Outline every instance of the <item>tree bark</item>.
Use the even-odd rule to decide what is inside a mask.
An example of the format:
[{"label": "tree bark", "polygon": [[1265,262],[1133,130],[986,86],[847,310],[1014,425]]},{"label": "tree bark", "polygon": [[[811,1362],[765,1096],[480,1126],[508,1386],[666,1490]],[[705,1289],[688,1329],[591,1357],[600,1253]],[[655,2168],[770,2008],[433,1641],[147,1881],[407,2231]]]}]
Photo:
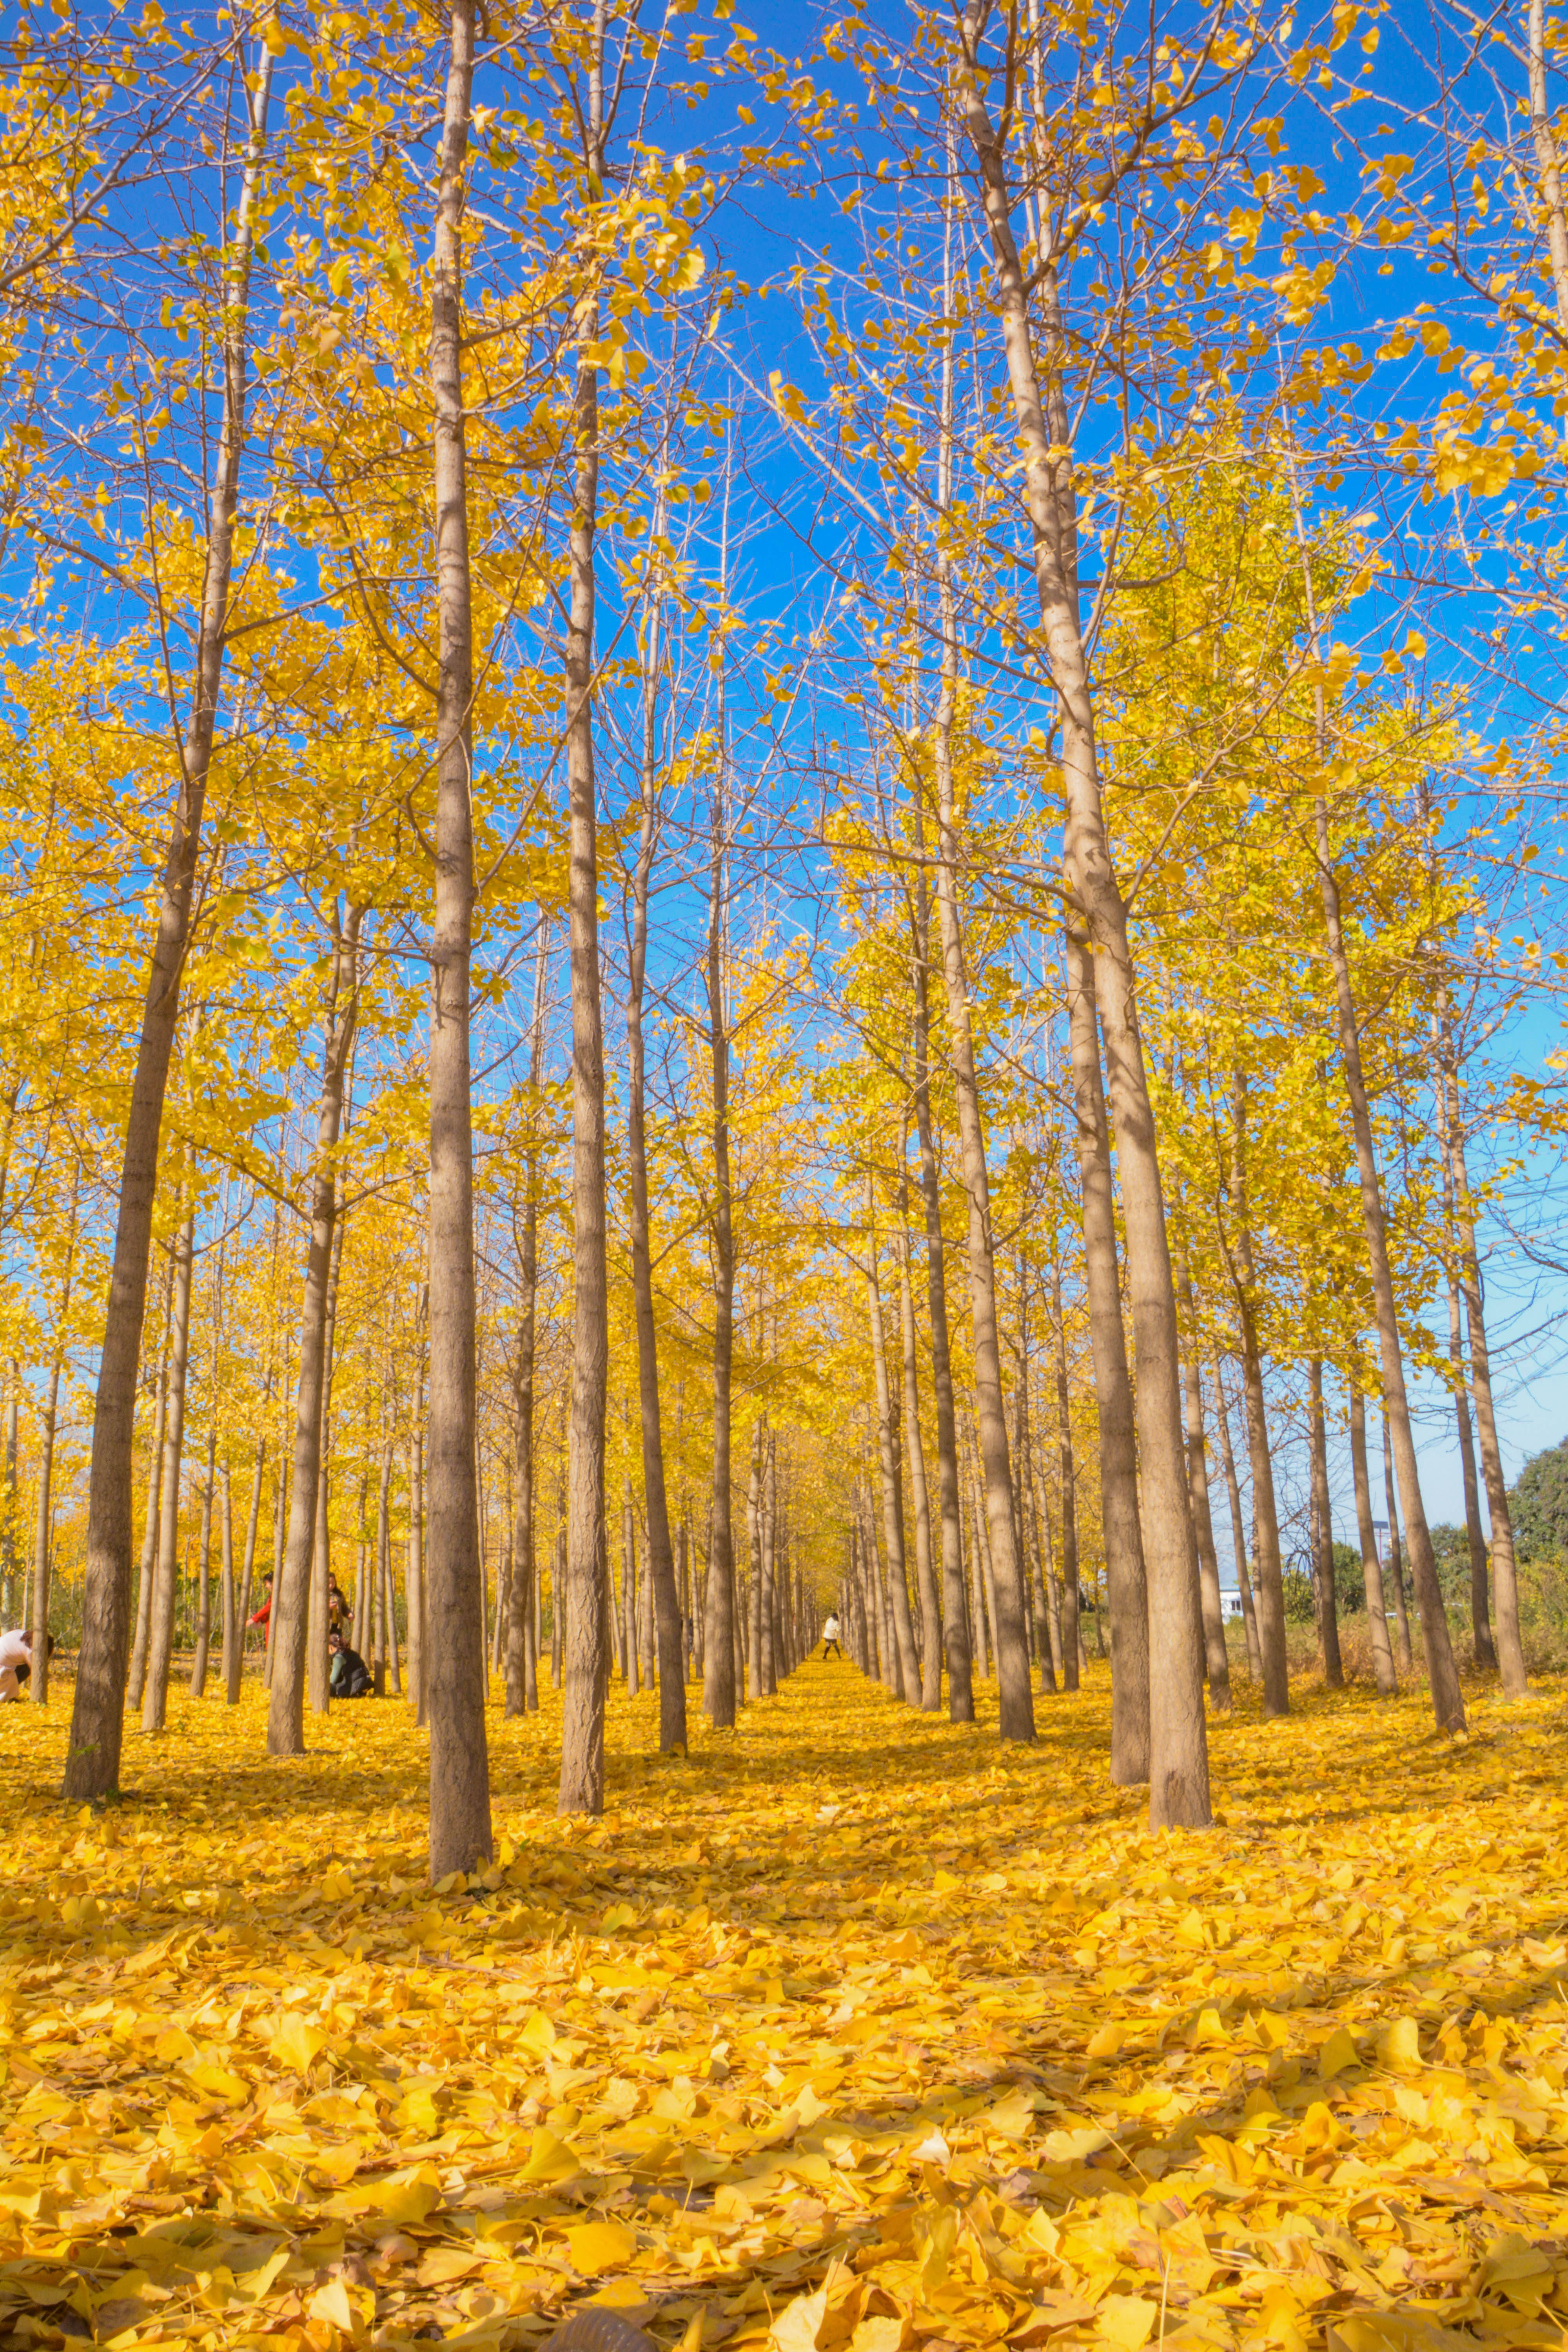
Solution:
[{"label": "tree bark", "polygon": [[1233,1547],[1239,1598],[1241,1601],[1249,1675],[1254,1681],[1262,1681],[1261,1646],[1247,1564],[1247,1538],[1228,1422],[1228,1411],[1217,1362],[1215,1367],[1215,1412],[1233,1532]]},{"label": "tree bark", "polygon": [[346,925],[333,916],[335,950],[326,1006],[322,1085],[318,1111],[310,1234],[304,1281],[288,1532],[281,1575],[274,1584],[271,1612],[272,1674],[268,1703],[268,1752],[277,1757],[304,1754],[304,1708],[325,1400],[330,1293],[337,1218],[336,1150],[341,1128],[345,1076],[357,1017],[360,908],[350,908]]},{"label": "tree bark", "polygon": [[178,1569],[178,1529],[194,1248],[194,1209],[190,1209],[182,1223],[175,1245],[169,1375],[169,1394],[160,1489],[158,1547],[152,1602],[146,1687],[143,1695],[142,1728],[151,1734],[165,1727],[168,1677],[173,1655]]},{"label": "tree bark", "polygon": [[[238,1704],[242,1682],[246,1629],[251,1611],[254,1571],[267,1447],[265,1425],[258,1435],[251,1496],[247,1514],[244,1551],[232,1627],[226,1626],[224,1662],[226,1703],[231,1706]],[[268,1387],[263,1399],[263,1414],[270,1402],[270,1364]]]},{"label": "tree bark", "polygon": [[[660,817],[658,749],[658,702],[662,604],[657,591],[650,599],[643,646],[643,727],[640,832],[634,885],[627,1003],[627,1138],[631,1243],[637,1340],[644,1495],[660,1696],[659,1753],[685,1755],[687,1747],[685,1685],[680,1659],[681,1635],[662,1444],[658,1365],[653,1296],[646,1131],[646,1090],[643,1011],[647,950],[649,890]],[[656,529],[662,532],[662,505]]]},{"label": "tree bark", "polygon": [[1367,1458],[1364,1399],[1359,1385],[1352,1378],[1350,1382],[1350,1440],[1358,1536],[1361,1549],[1370,1641],[1375,1683],[1380,1694],[1392,1696],[1397,1690],[1397,1678],[1387,1624],[1386,1605],[1373,1513]]},{"label": "tree bark", "polygon": [[930,1499],[921,1425],[917,1336],[911,1279],[910,1242],[905,1213],[904,1189],[900,1185],[900,1210],[897,1228],[899,1254],[905,1425],[908,1432],[911,1496],[914,1515],[917,1585],[920,1598],[921,1646],[919,1699],[922,1711],[940,1712],[942,1695],[942,1616],[932,1553]]},{"label": "tree bark", "polygon": [[1405,1591],[1391,1431],[1385,1412],[1382,1423],[1385,1506],[1388,1515],[1389,1537],[1389,1560],[1394,1609],[1398,1667],[1401,1674],[1407,1675],[1413,1671],[1414,1661]]},{"label": "tree bark", "polygon": [[[216,1395],[213,1400],[215,1419],[209,1432],[197,1563],[198,1582],[194,1657],[189,1686],[193,1696],[204,1696],[209,1658],[211,1633],[211,1544],[216,1479]],[[232,1572],[232,1547],[230,1543],[227,1569]]]},{"label": "tree bark", "polygon": [[[569,618],[565,656],[570,854],[569,909],[573,1062],[574,1285],[565,1683],[559,1809],[562,1814],[602,1812],[604,1799],[605,1703],[608,1666],[605,1455],[608,1355],[605,1166],[604,1055],[599,961],[596,781],[593,729],[596,602],[595,550],[599,467],[598,372],[592,354],[599,331],[597,263],[589,259],[590,278],[576,305]],[[595,197],[603,185],[605,157],[605,44],[606,0],[596,0],[587,34],[585,106],[580,109],[585,172]]]},{"label": "tree bark", "polygon": [[474,67],[476,0],[452,0],[431,279],[430,378],[433,405],[433,483],[439,653],[437,708],[433,1003],[430,1043],[429,1339],[423,1692],[430,1738],[429,1871],[432,1883],[489,1861],[493,1851],[485,1718],[484,1598],[475,1456],[476,1350],[469,994],[474,890],[472,786],[473,642],[462,356],[463,219]]},{"label": "tree bark", "polygon": [[1496,1648],[1503,1696],[1510,1700],[1523,1696],[1528,1686],[1519,1622],[1516,1561],[1510,1506],[1496,1424],[1481,1278],[1476,1240],[1474,1203],[1468,1173],[1454,1055],[1446,1033],[1442,1068],[1446,1154],[1452,1184],[1460,1276],[1470,1353],[1470,1371],[1491,1533],[1491,1569],[1497,1616]]},{"label": "tree bark", "polygon": [[960,1483],[945,1279],[945,1247],[942,1223],[940,1180],[931,1106],[929,1070],[929,915],[922,871],[911,916],[914,1011],[913,1087],[926,1238],[927,1281],[938,1463],[938,1492],[942,1535],[942,1638],[948,1673],[950,1721],[973,1722],[973,1672],[964,1593]]},{"label": "tree bark", "polygon": [[901,1446],[897,1401],[889,1375],[884,1318],[876,1257],[875,1229],[868,1229],[868,1256],[862,1269],[867,1293],[876,1395],[879,1453],[883,1511],[883,1527],[894,1638],[900,1677],[900,1695],[914,1703],[922,1685],[910,1605],[906,1566]]},{"label": "tree bark", "polygon": [[1223,1613],[1210,1502],[1196,1321],[1189,1276],[1184,1260],[1179,1269],[1181,1305],[1187,1322],[1189,1338],[1184,1358],[1187,1454],[1193,1523],[1200,1587],[1205,1674],[1211,1703],[1218,1711],[1228,1712],[1232,1705]]},{"label": "tree bark", "polygon": [[1052,1311],[1057,1340],[1056,1370],[1061,1525],[1061,1575],[1063,1597],[1063,1685],[1068,1692],[1077,1691],[1080,1683],[1079,1565],[1076,1510],[1076,1471],[1071,1425],[1064,1321],[1061,1300],[1059,1255],[1052,1249]]},{"label": "tree bark", "polygon": [[706,977],[710,1023],[714,1184],[710,1231],[710,1264],[714,1311],[712,1370],[713,1422],[711,1506],[705,1633],[704,1709],[715,1729],[734,1726],[737,1696],[735,1596],[731,1513],[731,1444],[734,1266],[728,1098],[729,1053],[724,989],[724,783],[727,745],[721,708],[718,765],[710,807]]},{"label": "tree bark", "polygon": [[130,1594],[133,1422],[163,1113],[191,925],[192,906],[223,668],[241,457],[245,436],[250,268],[271,88],[273,56],[261,39],[244,86],[248,117],[247,144],[232,236],[223,256],[222,422],[206,545],[193,691],[170,843],[160,887],[157,929],[142,1015],[126,1133],[92,1438],[83,1594],[83,1625],[63,1787],[67,1802],[101,1800],[118,1790],[123,1723]]},{"label": "tree bark", "polygon": [[1360,1032],[1342,929],[1338,883],[1331,861],[1327,802],[1320,793],[1315,802],[1318,859],[1329,954],[1334,980],[1341,1056],[1351,1104],[1362,1202],[1380,1349],[1385,1422],[1392,1423],[1393,1448],[1418,1603],[1435,1718],[1439,1727],[1452,1731],[1465,1727],[1465,1714],[1421,1492],[1405,1382],[1380,1181],[1373,1149],[1370,1110],[1362,1062]]},{"label": "tree bark", "polygon": [[168,1373],[174,1294],[174,1267],[171,1251],[164,1272],[162,1339],[158,1358],[153,1425],[150,1441],[143,1541],[139,1570],[135,1636],[131,1657],[126,1696],[132,1707],[140,1710],[143,1696],[151,1622],[152,1596],[157,1551],[163,1440],[167,1415]]},{"label": "tree bark", "polygon": [[1310,1478],[1314,1505],[1312,1515],[1315,1535],[1314,1579],[1320,1648],[1325,1683],[1329,1688],[1343,1688],[1344,1679],[1339,1637],[1332,1546],[1331,1505],[1328,1472],[1326,1433],[1323,1407],[1321,1359],[1313,1356],[1309,1363]]},{"label": "tree bark", "polygon": [[1253,1482],[1253,1543],[1258,1570],[1256,1605],[1266,1715],[1282,1715],[1289,1710],[1282,1571],[1277,1506],[1257,1321],[1256,1280],[1251,1242],[1247,1179],[1247,1080],[1238,1070],[1232,1080],[1233,1151],[1228,1191],[1234,1233],[1220,1234],[1237,1306],[1249,1460]]},{"label": "tree bark", "polygon": [[529,1074],[529,1137],[524,1160],[525,1199],[517,1237],[519,1297],[517,1337],[512,1379],[515,1484],[512,1572],[514,1601],[507,1632],[505,1715],[510,1717],[537,1711],[537,1681],[530,1690],[531,1642],[537,1580],[535,1513],[534,1423],[538,1266],[539,1123],[542,1074],[544,1001],[548,964],[549,924],[541,909],[536,951]]},{"label": "tree bark", "polygon": [[1095,1002],[1095,965],[1082,923],[1069,918],[1065,929],[1070,1061],[1085,1256],[1085,1281],[1100,1440],[1099,1461],[1107,1586],[1112,1631],[1111,1782],[1119,1786],[1138,1786],[1149,1780],[1150,1725],[1150,1610],[1139,1503],[1134,1413],[1122,1319],[1108,1121],[1101,1080]]},{"label": "tree bark", "polygon": [[55,1339],[40,1433],[37,1508],[35,1531],[31,1597],[32,1658],[28,1688],[33,1704],[47,1706],[48,1692],[48,1622],[51,1591],[51,1553],[52,1480],[58,1418],[59,1383],[65,1361],[66,1336],[74,1280],[79,1226],[81,1162],[74,1160],[61,1294],[57,1312]]},{"label": "tree bark", "polygon": [[[1076,493],[1058,362],[1051,373],[1057,428],[1047,425],[1030,337],[1028,295],[1012,226],[1005,154],[985,103],[978,50],[990,0],[967,0],[957,22],[963,61],[954,75],[955,98],[976,159],[994,265],[995,306],[1024,462],[1024,498],[1032,526],[1034,569],[1060,725],[1061,767],[1067,803],[1066,864],[1072,898],[1090,929],[1097,960],[1096,985],[1116,1135],[1131,1301],[1142,1521],[1152,1655],[1150,1682],[1151,1827],[1206,1826],[1210,1819],[1206,1736],[1200,1664],[1201,1626],[1188,1511],[1174,1297],[1154,1125],[1136,1007],[1136,981],[1123,900],[1110,857],[1100,797],[1093,701],[1080,625],[1076,543]],[[1054,266],[1048,258],[1035,275],[1059,349],[1059,306]]]}]

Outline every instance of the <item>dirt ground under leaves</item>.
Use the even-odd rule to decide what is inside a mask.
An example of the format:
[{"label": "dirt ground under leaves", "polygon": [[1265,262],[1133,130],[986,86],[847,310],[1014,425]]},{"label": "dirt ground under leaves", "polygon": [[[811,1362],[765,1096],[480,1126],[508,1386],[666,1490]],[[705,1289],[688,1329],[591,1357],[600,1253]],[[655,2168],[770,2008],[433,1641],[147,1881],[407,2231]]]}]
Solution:
[{"label": "dirt ground under leaves", "polygon": [[1304,1692],[1289,1720],[1265,1726],[1249,1705],[1211,1727],[1216,1830],[1152,1840],[1138,1799],[1106,1783],[1109,1682],[1040,1705],[1037,1748],[1000,1751],[992,1694],[974,1729],[914,1715],[837,1662],[810,1664],[728,1737],[698,1731],[689,1762],[658,1761],[656,1698],[611,1701],[609,1811],[595,1824],[553,1817],[558,1708],[525,1724],[489,1716],[499,1866],[433,1895],[423,1878],[425,1741],[397,1700],[335,1707],[302,1764],[268,1763],[258,1685],[237,1711],[175,1695],[163,1738],[127,1731],[125,1801],[96,1817],[57,1800],[69,1702],[0,1709],[0,2343],[273,2347],[278,2352],[417,2342],[529,2348],[580,2302],[607,2302],[673,2347],[868,2352],[973,2346],[1561,2347],[1568,2316],[1568,1920],[1563,1684],[1510,1709],[1478,1687],[1467,1743],[1434,1739],[1423,1699]]}]

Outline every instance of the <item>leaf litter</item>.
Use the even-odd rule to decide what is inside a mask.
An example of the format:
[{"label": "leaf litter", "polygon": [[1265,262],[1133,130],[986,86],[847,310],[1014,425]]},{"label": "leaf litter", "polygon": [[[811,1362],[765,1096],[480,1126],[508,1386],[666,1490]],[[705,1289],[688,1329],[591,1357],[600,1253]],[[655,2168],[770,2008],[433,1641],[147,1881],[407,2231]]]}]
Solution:
[{"label": "leaf litter", "polygon": [[499,1861],[482,1878],[430,1890],[423,1878],[425,1741],[398,1704],[335,1708],[303,1763],[264,1760],[262,1693],[248,1685],[238,1713],[173,1695],[169,1734],[127,1744],[125,1801],[96,1815],[58,1802],[66,1712],[0,1714],[8,1868],[0,1895],[0,2340],[334,2352],[350,2344],[530,2347],[582,2302],[615,2307],[670,2351],[775,2345],[780,2352],[1203,2345],[1372,2352],[1563,2344],[1568,2314],[1568,1972],[1563,1685],[1547,1683],[1515,1708],[1479,1696],[1467,1745],[1427,1737],[1419,1692],[1393,1704],[1307,1691],[1290,1718],[1266,1725],[1245,1708],[1211,1730],[1221,1824],[1210,1834],[1151,1838],[1138,1793],[1107,1786],[1108,1682],[1045,1705],[1034,1750],[900,1707],[847,1667],[812,1665],[681,1764],[657,1759],[657,1697],[611,1698],[611,1808],[598,1822],[554,1818],[558,1700],[531,1721],[489,1720]]}]

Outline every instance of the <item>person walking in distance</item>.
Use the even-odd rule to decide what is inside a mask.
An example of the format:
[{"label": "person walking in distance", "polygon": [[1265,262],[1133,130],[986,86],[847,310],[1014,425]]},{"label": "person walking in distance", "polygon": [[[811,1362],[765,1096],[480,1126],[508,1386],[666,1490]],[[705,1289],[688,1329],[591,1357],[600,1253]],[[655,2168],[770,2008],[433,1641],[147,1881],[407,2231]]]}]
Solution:
[{"label": "person walking in distance", "polygon": [[831,1653],[837,1653],[842,1660],[843,1654],[839,1639],[840,1627],[837,1614],[829,1614],[824,1627],[824,1640],[823,1663]]}]

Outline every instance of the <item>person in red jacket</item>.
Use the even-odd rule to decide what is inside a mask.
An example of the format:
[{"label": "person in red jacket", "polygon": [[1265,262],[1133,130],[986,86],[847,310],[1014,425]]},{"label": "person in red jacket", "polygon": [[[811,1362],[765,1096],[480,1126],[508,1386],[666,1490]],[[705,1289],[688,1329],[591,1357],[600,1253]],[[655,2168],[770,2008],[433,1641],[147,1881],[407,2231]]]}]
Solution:
[{"label": "person in red jacket", "polygon": [[260,1606],[247,1621],[247,1630],[252,1627],[267,1628],[269,1623],[273,1579],[268,1572],[263,1579],[263,1599]]}]

